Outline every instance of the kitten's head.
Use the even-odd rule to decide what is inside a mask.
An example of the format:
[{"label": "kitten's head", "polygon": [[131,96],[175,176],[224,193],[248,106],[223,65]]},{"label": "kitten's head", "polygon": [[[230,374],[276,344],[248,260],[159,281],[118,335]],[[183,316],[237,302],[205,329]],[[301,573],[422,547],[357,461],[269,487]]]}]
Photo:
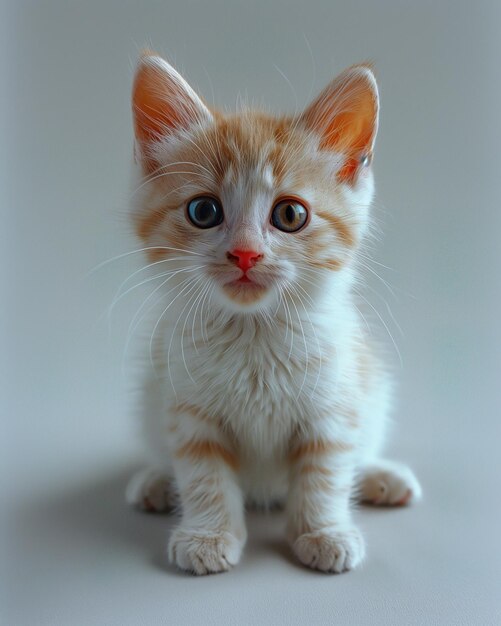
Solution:
[{"label": "kitten's head", "polygon": [[355,252],[367,227],[369,206],[373,192],[371,162],[378,121],[378,92],[372,70],[364,65],[351,67],[334,80],[302,114],[289,117],[276,117],[249,111],[228,115],[209,109],[180,75],[160,57],[147,54],[139,62],[133,89],[133,105],[136,146],[135,152],[141,178],[133,216],[136,229],[148,250],[151,260],[185,272],[184,283],[189,284],[189,278],[211,286],[215,295],[211,300],[226,311],[245,313],[269,310],[280,302],[283,294],[296,295],[303,304],[320,297],[332,282],[341,289],[351,271]]}]

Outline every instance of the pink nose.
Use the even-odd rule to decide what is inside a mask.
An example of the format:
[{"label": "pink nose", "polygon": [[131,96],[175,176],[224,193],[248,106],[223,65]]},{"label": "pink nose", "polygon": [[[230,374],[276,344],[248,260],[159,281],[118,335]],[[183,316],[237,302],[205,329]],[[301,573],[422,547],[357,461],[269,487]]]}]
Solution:
[{"label": "pink nose", "polygon": [[240,250],[236,249],[229,252],[227,252],[227,258],[234,262],[241,269],[245,272],[255,265],[263,256],[263,255],[257,252],[249,250]]}]

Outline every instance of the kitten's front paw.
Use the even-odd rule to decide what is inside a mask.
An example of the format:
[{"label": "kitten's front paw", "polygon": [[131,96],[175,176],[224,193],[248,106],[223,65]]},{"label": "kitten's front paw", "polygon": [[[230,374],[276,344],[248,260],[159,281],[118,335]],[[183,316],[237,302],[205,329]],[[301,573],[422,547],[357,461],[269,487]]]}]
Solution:
[{"label": "kitten's front paw", "polygon": [[169,541],[168,552],[170,561],[182,569],[201,575],[226,571],[238,563],[242,552],[244,542],[238,539],[232,534],[226,531],[216,532],[178,527],[173,531]]},{"label": "kitten's front paw", "polygon": [[306,566],[326,572],[340,573],[354,568],[362,561],[365,555],[365,544],[362,536],[356,527],[350,527],[343,530],[335,527],[331,527],[301,535],[297,538],[293,545],[293,550],[298,559]]}]

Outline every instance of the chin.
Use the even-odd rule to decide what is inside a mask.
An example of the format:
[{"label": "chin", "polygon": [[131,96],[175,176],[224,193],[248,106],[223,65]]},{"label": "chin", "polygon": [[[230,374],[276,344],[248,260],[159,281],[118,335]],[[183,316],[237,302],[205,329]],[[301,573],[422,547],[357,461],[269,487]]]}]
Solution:
[{"label": "chin", "polygon": [[268,307],[275,300],[275,291],[271,285],[264,285],[253,282],[248,282],[233,281],[218,285],[224,296],[225,303],[232,312],[247,313],[254,313]]}]

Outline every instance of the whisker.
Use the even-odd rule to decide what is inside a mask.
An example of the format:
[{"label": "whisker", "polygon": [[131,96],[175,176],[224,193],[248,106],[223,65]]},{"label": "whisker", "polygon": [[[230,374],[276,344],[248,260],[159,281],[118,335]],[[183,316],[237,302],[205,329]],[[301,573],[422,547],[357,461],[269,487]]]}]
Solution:
[{"label": "whisker", "polygon": [[[132,337],[144,318],[156,305],[159,302],[164,298],[191,279],[191,277],[187,278],[178,286],[173,287],[163,294],[146,310],[144,314],[140,316],[141,311],[145,308],[146,305],[160,289],[172,279],[174,275],[172,275],[155,288],[141,304],[130,323],[128,328],[124,352],[124,358],[126,354]],[[184,272],[188,273],[202,268],[204,266],[200,266],[193,268],[184,268],[181,270],[177,270],[175,276],[178,273]]]},{"label": "whisker", "polygon": [[[192,294],[182,309],[177,319],[171,334],[167,354],[167,370],[172,388],[177,402],[178,396],[175,387],[171,371],[170,362],[170,358],[171,350],[176,329],[183,313],[194,297],[196,297],[198,284],[203,281],[203,277],[199,277],[188,291],[188,294]],[[183,335],[181,335],[181,349],[183,361],[187,372],[192,382],[196,384],[191,375],[187,366],[184,354],[184,342]],[[194,294],[191,293],[195,290]]]},{"label": "whisker", "polygon": [[[203,283],[204,277],[199,277],[188,293],[192,294],[181,310],[172,331],[167,356],[167,368],[173,389],[177,399],[177,397],[170,372],[170,353],[177,326],[184,312],[191,302],[196,299],[198,293],[196,289],[201,282]],[[184,367],[191,381],[195,384],[197,383],[193,378],[188,368],[185,355],[184,346],[184,334],[187,320],[191,311],[191,307],[186,316],[180,336],[181,348],[181,353]],[[195,290],[194,294],[191,293]]]},{"label": "whisker", "polygon": [[[155,262],[139,269],[134,272],[122,282],[118,289],[108,310],[107,316],[109,321],[116,304],[129,293],[141,286],[158,278],[167,276],[169,273],[176,272],[174,269],[151,276],[138,283],[134,284],[122,293],[120,293],[124,285],[135,275],[148,268],[160,263],[164,263],[168,261],[181,260],[185,260],[185,257],[176,257]],[[190,268],[181,268],[185,270]]]},{"label": "whisker", "polygon": [[206,318],[205,327],[203,324],[203,311],[207,302],[207,309],[209,312],[213,293],[214,293],[215,289],[215,285],[213,283],[210,290],[209,288],[208,294],[204,298],[201,309],[200,317],[201,325],[202,338],[207,346],[208,342],[209,344],[207,325],[207,321],[210,317],[208,314]]},{"label": "whisker", "polygon": [[153,357],[153,345],[155,337],[156,332],[167,311],[181,295],[183,295],[188,289],[192,287],[193,282],[200,279],[196,277],[187,279],[188,284],[180,291],[177,294],[169,303],[165,308],[159,317],[154,327],[150,338],[149,347],[150,363],[155,373],[157,371],[155,365]]},{"label": "whisker", "polygon": [[169,250],[181,252],[198,256],[204,256],[204,255],[189,250],[177,248],[166,246],[149,246],[120,254],[107,260],[103,261],[89,271],[85,276],[88,277],[101,268],[110,263],[125,257],[142,252],[150,250]]},{"label": "whisker", "polygon": [[[304,386],[307,377],[308,369],[308,357],[309,357],[307,344],[303,326],[298,310],[293,298],[291,296],[291,302],[296,312],[297,317],[301,332],[305,351],[305,371],[302,383],[299,391],[296,396],[296,400],[298,400]],[[287,286],[286,289],[287,293],[291,293],[290,292]]]},{"label": "whisker", "polygon": [[397,297],[395,293],[389,283],[384,279],[374,270],[368,265],[362,261],[359,261],[360,265],[365,269],[370,272],[382,282],[387,288],[390,292],[393,297],[397,300]]},{"label": "whisker", "polygon": [[[202,165],[197,163],[186,161],[180,161],[167,164],[158,168],[151,174],[142,181],[140,185],[133,190],[130,195],[131,199],[135,195],[148,184],[164,176],[175,175],[191,175],[213,181],[212,174],[209,170]],[[166,171],[161,171],[176,165],[191,165],[200,168],[206,172],[205,175],[195,171],[184,171],[176,170],[172,172]]]},{"label": "whisker", "polygon": [[363,258],[368,261],[377,265],[387,270],[394,272],[396,272],[396,270],[375,260],[371,257],[369,255],[365,254],[360,250],[358,250],[357,253],[358,256]]},{"label": "whisker", "polygon": [[370,307],[376,314],[379,319],[383,325],[390,338],[392,342],[399,359],[400,365],[403,368],[403,362],[401,354],[396,342],[391,332],[390,331],[388,326],[380,314],[375,307],[371,304],[369,300],[359,292],[356,294],[363,299]]},{"label": "whisker", "polygon": [[375,289],[369,285],[365,283],[364,287],[369,289],[373,293],[381,300],[385,306],[388,313],[392,321],[402,337],[404,337],[404,333],[401,327],[394,316],[389,304],[383,296]]},{"label": "whisker", "polygon": [[[191,330],[192,343],[194,347],[197,354],[200,354],[198,349],[197,344],[195,337],[195,328],[196,320],[200,307],[202,306],[207,293],[211,286],[208,281],[205,288],[202,292],[200,297],[198,299],[192,322],[192,332]],[[200,334],[203,340],[203,333]]]},{"label": "whisker", "polygon": [[[311,318],[305,306],[299,293],[297,295],[300,301],[303,305],[303,308],[307,317],[314,336],[317,345],[317,349],[319,360],[318,372],[317,375],[316,380],[310,395],[310,398],[313,399],[315,392],[319,382],[323,363],[322,352],[319,341],[318,336],[316,332],[315,327],[311,320]],[[306,291],[298,283],[297,287],[301,288],[304,293],[309,298],[311,303],[313,304]]]},{"label": "whisker", "polygon": [[[294,338],[294,331],[291,312],[288,304],[287,299],[282,291],[281,293],[282,300],[284,304],[284,308],[286,312],[286,320],[290,320],[291,340],[289,349],[288,360],[290,360],[292,355]],[[288,327],[289,321],[287,321],[287,329]],[[282,288],[285,289],[285,286]]]},{"label": "whisker", "polygon": [[[193,302],[186,316],[181,333],[181,348],[183,360],[186,369],[191,380],[195,383],[195,382],[188,369],[186,362],[184,350],[184,339],[187,323],[194,306],[198,307],[198,303],[200,302],[201,298],[205,292],[206,286],[202,285],[198,293],[195,293],[194,297],[192,298]],[[196,310],[193,317],[192,331],[191,335],[193,340],[193,328]],[[195,342],[193,341],[193,345],[196,350]],[[203,277],[202,280],[203,283]]]}]

